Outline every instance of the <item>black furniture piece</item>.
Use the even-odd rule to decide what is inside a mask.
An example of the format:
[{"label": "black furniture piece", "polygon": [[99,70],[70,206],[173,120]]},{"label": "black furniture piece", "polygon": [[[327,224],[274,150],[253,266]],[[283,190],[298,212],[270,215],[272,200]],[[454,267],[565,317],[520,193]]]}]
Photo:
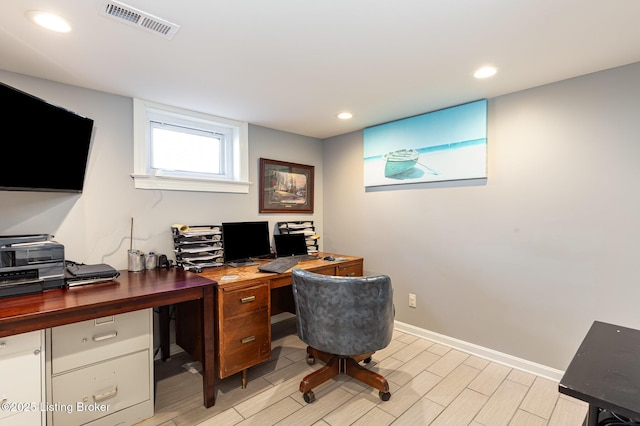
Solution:
[{"label": "black furniture piece", "polygon": [[317,358],[324,362],[324,366],[303,378],[300,384],[300,389],[306,402],[311,403],[316,399],[312,389],[340,374],[345,374],[379,390],[379,397],[386,402],[390,397],[388,381],[382,376],[360,365],[359,361],[370,362],[372,354],[376,351],[385,348],[391,341],[394,323],[393,291],[390,278],[385,275],[362,277],[326,276],[297,268],[292,271],[292,284],[296,313],[297,332],[301,340],[307,344],[307,362],[312,365]]},{"label": "black furniture piece", "polygon": [[640,331],[603,322],[595,321],[588,332],[561,380],[559,384],[559,392],[589,403],[588,414],[584,424],[588,426],[596,426],[600,423],[609,424],[601,417],[608,417],[610,412],[640,423]]}]

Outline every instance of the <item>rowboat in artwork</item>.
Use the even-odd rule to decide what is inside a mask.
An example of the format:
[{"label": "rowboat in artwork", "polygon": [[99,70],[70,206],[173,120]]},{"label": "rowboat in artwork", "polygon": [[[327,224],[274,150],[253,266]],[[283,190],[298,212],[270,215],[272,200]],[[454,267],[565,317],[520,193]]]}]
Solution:
[{"label": "rowboat in artwork", "polygon": [[399,150],[393,151],[383,155],[383,159],[386,161],[384,173],[385,177],[392,177],[400,175],[413,169],[419,158],[419,153],[413,149],[401,149]]}]

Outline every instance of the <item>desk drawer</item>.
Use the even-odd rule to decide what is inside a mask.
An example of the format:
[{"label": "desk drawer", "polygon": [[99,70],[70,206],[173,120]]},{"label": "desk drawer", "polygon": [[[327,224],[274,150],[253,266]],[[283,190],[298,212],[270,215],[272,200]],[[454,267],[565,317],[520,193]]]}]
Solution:
[{"label": "desk drawer", "polygon": [[[117,412],[147,400],[151,399],[150,378],[149,350],[144,350],[98,364],[57,376],[52,378],[52,402],[62,407],[70,407],[70,410],[57,410],[53,412],[53,425],[79,425]],[[85,410],[78,409],[78,404]]]},{"label": "desk drawer", "polygon": [[363,267],[361,263],[356,264],[344,264],[336,266],[336,276],[363,276]]},{"label": "desk drawer", "polygon": [[220,294],[223,308],[223,318],[228,318],[245,313],[268,307],[269,301],[269,283],[265,282],[250,286],[231,290],[223,288]]},{"label": "desk drawer", "polygon": [[284,277],[271,279],[270,283],[270,287],[271,289],[278,288],[286,286],[290,286],[292,283],[292,279],[290,275]]},{"label": "desk drawer", "polygon": [[270,358],[271,353],[270,340],[270,327],[269,310],[266,308],[247,315],[238,316],[223,322],[220,363],[220,377],[223,378],[264,361]]},{"label": "desk drawer", "polygon": [[311,270],[311,272],[318,274],[329,275],[334,276],[332,275],[336,275],[336,273],[335,266],[331,265],[333,266],[327,266]]},{"label": "desk drawer", "polygon": [[51,340],[52,360],[52,373],[55,374],[86,365],[100,362],[127,353],[149,348],[150,344],[152,325],[152,315],[151,308],[127,313],[80,322],[52,328]]}]

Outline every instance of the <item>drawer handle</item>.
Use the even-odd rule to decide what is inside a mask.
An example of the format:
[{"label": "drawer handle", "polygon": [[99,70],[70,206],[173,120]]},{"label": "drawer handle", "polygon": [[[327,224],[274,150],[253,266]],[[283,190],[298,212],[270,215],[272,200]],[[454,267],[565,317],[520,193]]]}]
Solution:
[{"label": "drawer handle", "polygon": [[118,391],[117,386],[111,390],[101,393],[95,394],[93,395],[93,399],[95,402],[99,402],[112,397],[116,395]]},{"label": "drawer handle", "polygon": [[245,344],[250,342],[255,341],[255,335],[253,336],[246,337],[242,339],[241,338],[241,343]]},{"label": "drawer handle", "polygon": [[352,277],[356,275],[354,272],[353,272],[346,274],[346,276]]},{"label": "drawer handle", "polygon": [[241,303],[249,303],[255,301],[256,298],[255,295],[254,296],[250,296],[242,298],[241,299]]},{"label": "drawer handle", "polygon": [[0,349],[3,349],[7,347],[7,344],[4,342],[0,342]]},{"label": "drawer handle", "polygon": [[117,331],[113,331],[115,332],[112,332],[100,335],[95,335],[92,337],[93,341],[97,342],[106,340],[117,337]]}]

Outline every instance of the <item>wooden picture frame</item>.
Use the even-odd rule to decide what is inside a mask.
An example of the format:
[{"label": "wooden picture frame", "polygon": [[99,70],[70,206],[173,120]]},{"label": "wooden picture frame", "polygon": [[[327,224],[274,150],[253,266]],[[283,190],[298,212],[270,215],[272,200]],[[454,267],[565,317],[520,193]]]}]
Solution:
[{"label": "wooden picture frame", "polygon": [[314,203],[314,166],[260,158],[259,168],[260,172],[259,187],[259,213],[313,213]]}]

